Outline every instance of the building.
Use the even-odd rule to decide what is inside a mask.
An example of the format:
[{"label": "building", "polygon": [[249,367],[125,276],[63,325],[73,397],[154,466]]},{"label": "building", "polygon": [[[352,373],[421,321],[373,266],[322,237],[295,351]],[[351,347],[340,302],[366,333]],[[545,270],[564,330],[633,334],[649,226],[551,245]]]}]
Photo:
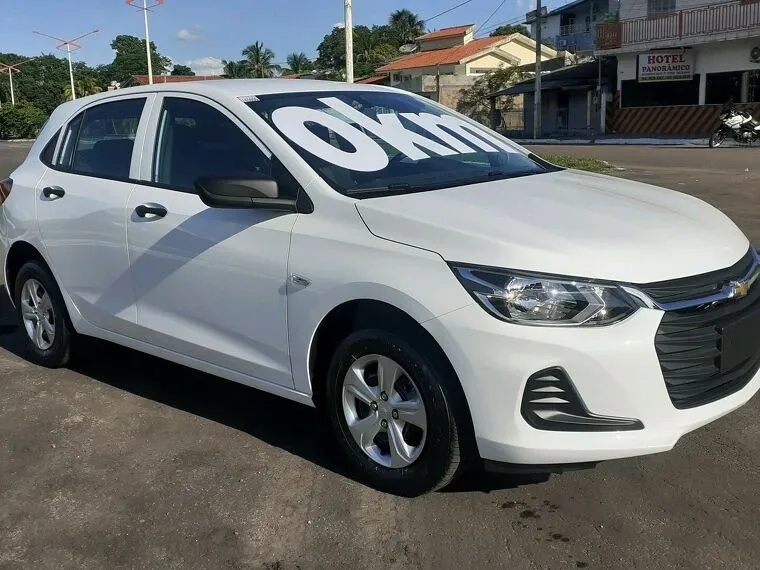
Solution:
[{"label": "building", "polygon": [[[542,41],[549,43],[557,49],[580,55],[593,53],[596,48],[596,26],[618,13],[619,5],[619,0],[576,0],[546,13],[541,19]],[[537,27],[535,16],[528,14],[526,20],[531,23],[531,35],[536,38]]]},{"label": "building", "polygon": [[705,135],[715,128],[721,106],[731,98],[756,115],[760,110],[760,1],[752,0],[621,0],[619,20],[600,24],[597,28],[597,52],[600,56],[617,58],[617,74],[615,91],[607,113],[607,131],[624,134],[658,134]]},{"label": "building", "polygon": [[[407,90],[440,102],[450,107],[455,107],[461,90],[470,86],[482,75],[505,66],[518,66],[535,60],[536,43],[522,34],[474,39],[475,25],[467,25],[438,30],[417,38],[417,53],[402,57],[378,69],[378,74],[389,74],[391,86]],[[548,60],[557,56],[556,51],[546,46],[541,47],[542,58]]]},{"label": "building", "polygon": [[[605,114],[600,106],[597,93],[601,91],[603,101],[611,79],[615,79],[614,60],[609,60],[600,67],[596,60],[564,67],[542,74],[541,107],[541,136],[558,137],[585,137],[592,138],[605,130]],[[531,78],[494,94],[493,97],[506,96],[523,96],[523,130],[510,130],[508,125],[491,125],[505,131],[509,136],[528,137],[533,136],[534,114],[534,95],[535,81]]]}]

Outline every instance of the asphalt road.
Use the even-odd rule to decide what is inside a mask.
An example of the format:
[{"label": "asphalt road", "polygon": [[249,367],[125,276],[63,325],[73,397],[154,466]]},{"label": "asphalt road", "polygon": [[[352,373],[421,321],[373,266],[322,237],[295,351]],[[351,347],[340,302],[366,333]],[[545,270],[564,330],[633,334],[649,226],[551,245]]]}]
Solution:
[{"label": "asphalt road", "polygon": [[[314,411],[246,388],[102,342],[86,342],[87,356],[74,369],[51,371],[32,366],[18,356],[15,335],[0,336],[0,569],[29,568],[351,568],[752,568],[760,567],[760,398],[727,417],[685,437],[671,453],[602,464],[593,470],[567,473],[544,482],[477,476],[455,490],[411,500],[382,495],[355,482],[342,471]],[[626,168],[617,174],[660,184],[703,197],[730,214],[755,241],[760,240],[759,150],[599,146],[542,149],[537,152],[589,154]],[[21,146],[0,145],[0,177],[24,154]]]}]

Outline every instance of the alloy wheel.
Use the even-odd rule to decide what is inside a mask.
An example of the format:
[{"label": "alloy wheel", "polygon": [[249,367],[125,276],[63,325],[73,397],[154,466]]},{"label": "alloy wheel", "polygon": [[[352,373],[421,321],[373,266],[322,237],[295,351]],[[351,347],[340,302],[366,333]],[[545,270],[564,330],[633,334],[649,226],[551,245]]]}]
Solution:
[{"label": "alloy wheel", "polygon": [[385,467],[397,469],[407,467],[415,462],[423,451],[428,430],[426,409],[419,390],[409,374],[393,359],[377,354],[369,354],[356,359],[348,370],[343,380],[342,393],[342,406],[347,426],[357,445],[375,462]]},{"label": "alloy wheel", "polygon": [[50,350],[55,340],[55,327],[56,319],[52,301],[49,294],[41,283],[35,279],[28,279],[24,284],[21,294],[21,312],[24,326],[29,337],[37,348],[43,351]]}]

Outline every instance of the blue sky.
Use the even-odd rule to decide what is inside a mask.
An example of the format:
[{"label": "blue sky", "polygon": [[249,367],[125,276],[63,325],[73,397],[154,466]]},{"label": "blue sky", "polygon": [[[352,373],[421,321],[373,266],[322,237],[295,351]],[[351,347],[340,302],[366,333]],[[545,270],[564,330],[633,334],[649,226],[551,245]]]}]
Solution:
[{"label": "blue sky", "polygon": [[[151,38],[157,45],[160,52],[172,58],[174,62],[189,65],[198,73],[218,73],[220,59],[239,59],[241,50],[247,45],[259,40],[275,52],[277,62],[284,62],[288,53],[304,51],[309,57],[316,57],[316,47],[333,26],[343,20],[343,0],[277,0],[268,3],[260,0],[167,0],[151,16]],[[142,38],[144,33],[141,13],[121,0],[12,0],[1,3],[0,20],[0,52],[12,52],[33,55],[54,51],[55,42],[32,34],[34,30],[69,39],[99,27],[100,33],[85,40],[83,48],[75,54],[75,59],[90,64],[108,63],[113,59],[109,43],[117,34],[131,34]],[[384,23],[392,9],[409,8],[425,19],[464,0],[410,0],[402,1],[354,0],[354,24],[372,25]],[[500,0],[472,0],[469,4],[431,22],[430,29],[470,23],[481,24],[499,6]],[[507,0],[487,26],[513,19],[525,13],[532,0]]]}]

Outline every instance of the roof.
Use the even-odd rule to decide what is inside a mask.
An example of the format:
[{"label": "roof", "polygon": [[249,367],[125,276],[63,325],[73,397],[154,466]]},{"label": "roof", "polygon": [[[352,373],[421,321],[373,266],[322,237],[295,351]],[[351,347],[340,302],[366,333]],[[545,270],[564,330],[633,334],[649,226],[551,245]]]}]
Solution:
[{"label": "roof", "polygon": [[512,36],[502,36],[477,39],[463,45],[450,48],[427,51],[413,54],[399,59],[377,69],[376,72],[384,72],[451,64],[458,64],[462,61],[496,46],[511,41]]},{"label": "roof", "polygon": [[[223,79],[223,76],[177,76],[169,75],[165,76],[161,75],[157,76],[153,75],[153,80],[154,84],[161,83],[180,83],[196,81],[213,80]],[[132,80],[138,85],[149,85],[149,75],[133,75]]]},{"label": "roof", "polygon": [[[583,86],[596,86],[598,83],[598,63],[593,61],[575,65],[567,66],[541,76],[541,91],[560,89],[564,87]],[[496,93],[491,96],[512,95],[524,93],[530,93],[534,91],[535,83],[535,79],[528,79]],[[606,70],[603,68],[602,82],[606,82],[607,78]]]},{"label": "roof", "polygon": [[373,84],[380,83],[389,79],[387,75],[376,75],[374,76],[367,77],[357,80],[356,83],[365,84]]},{"label": "roof", "polygon": [[467,25],[440,29],[421,36],[417,38],[417,41],[426,41],[466,35],[474,26],[474,24],[469,24]]}]

